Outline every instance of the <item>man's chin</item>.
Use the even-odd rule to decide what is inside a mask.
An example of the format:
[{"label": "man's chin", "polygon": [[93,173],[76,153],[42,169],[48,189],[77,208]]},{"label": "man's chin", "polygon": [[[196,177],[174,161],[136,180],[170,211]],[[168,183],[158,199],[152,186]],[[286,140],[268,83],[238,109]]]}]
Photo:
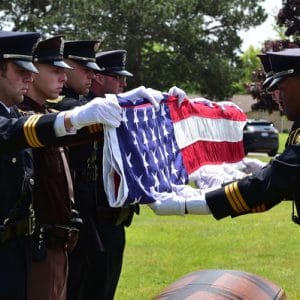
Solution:
[{"label": "man's chin", "polygon": [[58,98],[60,94],[61,93],[54,93],[50,95],[45,99],[48,99],[53,100]]}]

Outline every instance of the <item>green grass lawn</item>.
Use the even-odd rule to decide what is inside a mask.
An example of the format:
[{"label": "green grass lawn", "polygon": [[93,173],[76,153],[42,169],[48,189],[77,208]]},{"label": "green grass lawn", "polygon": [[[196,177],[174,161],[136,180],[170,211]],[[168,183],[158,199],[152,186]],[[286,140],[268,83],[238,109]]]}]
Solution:
[{"label": "green grass lawn", "polygon": [[[134,218],[132,226],[127,229],[127,242],[122,273],[115,300],[147,300],[152,298],[164,288],[185,274],[198,270],[209,269],[229,269],[240,270],[256,274],[270,280],[285,290],[289,300],[295,300],[300,299],[300,228],[291,221],[291,202],[285,201],[270,211],[262,214],[255,214],[243,216],[236,218],[227,218],[217,222],[212,216],[198,216],[188,215],[183,217],[175,216],[156,216],[147,206],[142,206],[141,214]],[[285,142],[286,136],[281,138],[281,144]]]}]

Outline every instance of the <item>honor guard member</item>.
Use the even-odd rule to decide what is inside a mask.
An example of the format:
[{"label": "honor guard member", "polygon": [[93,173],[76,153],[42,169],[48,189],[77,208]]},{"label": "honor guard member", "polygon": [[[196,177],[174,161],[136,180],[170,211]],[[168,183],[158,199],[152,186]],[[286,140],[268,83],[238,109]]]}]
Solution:
[{"label": "honor guard member", "polygon": [[[96,54],[96,63],[100,66],[102,71],[96,73],[96,79],[93,84],[90,90],[91,92],[88,98],[92,99],[92,96],[122,93],[127,86],[127,78],[133,77],[133,74],[129,72],[125,69],[126,65],[126,60],[127,50],[112,50],[110,51],[106,51],[100,52]],[[98,81],[102,84],[97,84]]]},{"label": "honor guard member", "polygon": [[299,200],[300,192],[299,188],[300,172],[300,71],[300,49],[290,49],[277,52],[268,52],[267,55],[269,59],[273,73],[272,80],[269,86],[269,90],[278,89],[282,108],[288,119],[294,122],[286,143],[283,153],[277,156],[265,167],[258,172],[242,179],[231,183],[220,189],[207,193],[205,197],[209,208],[216,219],[220,219],[229,216],[233,217],[249,213],[261,212],[266,211],[285,199],[292,200],[296,205],[297,214],[295,214],[293,205],[293,221],[300,225],[299,212]]},{"label": "honor guard member", "polygon": [[[65,62],[74,69],[67,71],[67,76],[68,80],[65,84],[60,98],[55,101],[48,101],[48,106],[60,110],[70,109],[77,106],[80,106],[86,102],[81,96],[88,93],[95,75],[95,71],[101,70],[96,63],[95,57],[96,51],[100,44],[98,40],[90,41],[65,41],[64,54]],[[84,211],[78,203],[78,199],[83,199],[87,203],[81,204],[87,207],[95,207],[92,201],[95,201],[96,191],[94,183],[95,171],[96,163],[89,156],[90,152],[93,152],[93,143],[91,142],[84,145],[78,145],[69,148],[70,167],[74,178],[74,192],[76,208],[80,213],[81,218]],[[81,283],[82,269],[86,263],[84,258],[77,262],[81,266],[73,265],[73,257],[78,247],[76,247],[69,257],[69,271],[67,295],[67,299],[77,299],[80,295],[79,290]],[[94,240],[84,246],[99,249],[98,243],[99,237],[96,236]],[[90,224],[89,228],[95,231],[95,225],[93,220],[85,218],[83,223]],[[102,131],[102,126],[95,127],[93,131],[97,132]],[[89,234],[84,232],[87,225],[81,229],[81,235]],[[83,185],[77,184],[83,180],[86,183]],[[90,165],[87,172],[86,164]],[[94,233],[90,233],[93,237]],[[79,277],[79,281],[75,280]]]},{"label": "honor guard member", "polygon": [[[109,300],[113,299],[121,272],[125,242],[125,233],[124,226],[130,226],[134,211],[138,211],[138,205],[124,208],[110,208],[104,189],[102,172],[103,150],[103,133],[99,141],[85,147],[78,154],[79,157],[87,157],[84,168],[75,170],[78,175],[74,185],[83,190],[88,190],[91,185],[93,186],[94,195],[90,194],[87,200],[87,194],[80,194],[80,198],[77,198],[78,208],[83,218],[83,225],[84,229],[80,237],[80,242],[72,258],[71,264],[80,266],[80,261],[85,261],[84,268],[77,279],[72,285],[76,293],[75,287],[81,288],[81,299],[96,299]],[[126,50],[114,50],[101,52],[96,54],[96,63],[103,70],[96,73],[90,92],[85,98],[89,101],[95,97],[104,97],[105,94],[115,94],[122,93],[127,84],[126,79],[134,75],[125,69],[126,63]],[[89,207],[85,204],[90,202]]]},{"label": "honor guard member", "polygon": [[58,108],[61,110],[68,109],[71,107],[77,106],[79,100],[79,104],[82,104],[81,97],[82,95],[86,95],[88,93],[95,75],[95,71],[100,71],[100,69],[96,63],[95,57],[96,51],[100,44],[100,40],[80,40],[76,41],[65,41],[64,50],[64,59],[66,63],[72,67],[72,70],[66,70],[67,76],[67,81],[64,85],[60,98],[53,101],[49,101],[48,105]]},{"label": "honor guard member", "polygon": [[32,156],[30,150],[23,150],[27,148],[37,148],[55,144],[60,137],[68,134],[71,129],[99,122],[100,118],[95,116],[95,107],[84,107],[80,110],[49,114],[45,115],[35,114],[28,116],[24,116],[14,107],[23,101],[24,94],[28,91],[29,84],[33,81],[33,73],[39,73],[32,63],[32,50],[41,35],[33,32],[26,33],[22,32],[8,32],[0,31],[0,38],[0,161],[0,186],[1,190],[0,219],[0,256],[1,264],[0,299],[25,300],[27,291],[27,274],[30,267],[31,257],[31,242],[35,224],[34,212],[32,208],[32,186],[34,185]]}]

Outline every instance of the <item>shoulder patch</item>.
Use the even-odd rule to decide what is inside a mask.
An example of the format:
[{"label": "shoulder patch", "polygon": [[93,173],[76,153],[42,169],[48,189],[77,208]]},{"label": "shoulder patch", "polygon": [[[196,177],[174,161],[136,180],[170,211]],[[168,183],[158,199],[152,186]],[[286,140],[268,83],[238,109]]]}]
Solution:
[{"label": "shoulder patch", "polygon": [[298,129],[292,131],[289,135],[287,142],[287,145],[300,145],[300,128],[296,128]]},{"label": "shoulder patch", "polygon": [[299,145],[300,143],[300,133],[299,133],[295,136],[294,143],[294,144]]},{"label": "shoulder patch", "polygon": [[60,112],[60,111],[54,108],[48,107],[48,112],[53,113],[55,113]]}]

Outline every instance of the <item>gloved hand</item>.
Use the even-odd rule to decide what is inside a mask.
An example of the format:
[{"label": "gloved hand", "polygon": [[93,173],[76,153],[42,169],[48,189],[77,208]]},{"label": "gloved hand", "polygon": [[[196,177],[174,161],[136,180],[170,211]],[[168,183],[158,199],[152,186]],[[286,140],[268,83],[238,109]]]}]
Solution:
[{"label": "gloved hand", "polygon": [[154,107],[156,111],[158,111],[160,107],[159,103],[163,98],[163,94],[158,91],[150,89],[146,89],[143,85],[139,87],[134,89],[123,93],[118,94],[118,96],[119,96],[134,103],[136,99],[144,98],[148,100]]},{"label": "gloved hand", "polygon": [[160,193],[156,192],[152,187],[151,190],[151,194],[155,200],[155,202],[148,204],[155,214],[160,215],[184,215],[185,211],[185,198],[181,196],[176,195],[176,192],[162,193]]},{"label": "gloved hand", "polygon": [[147,205],[158,215],[184,215],[185,213],[192,214],[198,214],[202,215],[211,214],[206,202],[205,197],[205,193],[202,193],[199,189],[195,189],[186,185],[172,185],[173,191],[166,193],[157,193],[152,191],[151,193],[156,201]]},{"label": "gloved hand", "polygon": [[259,171],[262,168],[268,164],[256,159],[252,159],[244,157],[246,158],[243,159],[243,163],[246,167],[246,172],[249,173],[255,173]]},{"label": "gloved hand", "polygon": [[168,94],[170,96],[177,96],[178,98],[177,102],[179,107],[180,107],[182,103],[187,97],[186,93],[181,89],[175,86],[174,86],[169,89]]},{"label": "gloved hand", "polygon": [[235,180],[240,179],[246,176],[247,175],[243,172],[234,167],[227,163],[223,163],[222,165],[224,170],[229,177],[233,177],[232,178],[231,180]]},{"label": "gloved hand", "polygon": [[146,89],[147,93],[148,93],[155,99],[158,104],[160,104],[161,100],[163,100],[164,97],[162,92],[159,91],[151,88],[148,88]]},{"label": "gloved hand", "polygon": [[220,109],[225,110],[226,108],[226,107],[230,106],[234,107],[240,111],[242,112],[242,109],[237,105],[231,101],[223,101],[216,103],[222,108]]},{"label": "gloved hand", "polygon": [[198,97],[198,98],[191,99],[192,102],[197,103],[201,103],[212,108],[215,106],[213,104],[214,102],[208,99],[202,97]]},{"label": "gloved hand", "polygon": [[97,123],[101,123],[109,126],[116,127],[120,126],[120,123],[122,119],[121,114],[122,110],[120,106],[116,100],[104,98],[96,97],[85,105],[77,107],[70,111],[70,119],[73,127],[77,129]]}]

